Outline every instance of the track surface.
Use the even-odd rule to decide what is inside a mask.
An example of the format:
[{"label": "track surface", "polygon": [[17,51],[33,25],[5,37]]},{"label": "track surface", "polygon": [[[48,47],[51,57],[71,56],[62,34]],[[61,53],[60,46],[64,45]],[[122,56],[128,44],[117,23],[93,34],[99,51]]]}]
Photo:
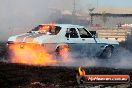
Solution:
[{"label": "track surface", "polygon": [[[0,88],[100,88],[99,86],[103,86],[101,88],[106,88],[104,87],[111,88],[132,88],[131,83],[132,79],[129,84],[99,84],[79,85],[77,84],[76,79],[77,67],[58,66],[35,66],[19,64],[8,63],[8,61],[2,58],[6,58],[7,53],[6,50],[6,44],[5,42],[3,43],[4,42],[0,43]],[[89,74],[121,74],[130,75],[131,78],[132,76],[132,69],[119,69],[103,67],[85,67],[86,73]]]},{"label": "track surface", "polygon": [[[31,66],[27,65],[17,64],[8,63],[0,62],[0,88],[34,88],[68,88],[74,88],[78,87],[81,88],[85,86],[79,85],[76,83],[76,79],[77,67],[68,67],[50,66]],[[95,67],[91,67],[89,68],[85,68],[86,72],[86,73],[91,74],[130,74],[128,75],[132,76],[132,69],[115,69],[111,68]],[[104,84],[102,85],[105,86],[111,86],[111,87],[108,88],[113,88],[112,86],[116,86],[117,84]],[[122,88],[129,88],[131,83],[131,82],[127,84],[120,84],[126,86]],[[96,88],[95,86],[99,86],[99,85],[95,85],[94,86]],[[91,84],[88,86],[93,86]],[[120,87],[116,87],[119,88],[121,88]],[[119,83],[118,85],[119,86]]]}]

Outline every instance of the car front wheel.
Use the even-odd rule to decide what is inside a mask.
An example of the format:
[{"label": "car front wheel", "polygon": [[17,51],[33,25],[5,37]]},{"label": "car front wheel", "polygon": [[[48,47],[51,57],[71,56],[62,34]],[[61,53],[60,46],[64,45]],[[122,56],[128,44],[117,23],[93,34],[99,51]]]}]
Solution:
[{"label": "car front wheel", "polygon": [[102,58],[107,59],[112,57],[112,53],[113,49],[112,47],[106,47],[103,51],[101,55],[99,56]]}]

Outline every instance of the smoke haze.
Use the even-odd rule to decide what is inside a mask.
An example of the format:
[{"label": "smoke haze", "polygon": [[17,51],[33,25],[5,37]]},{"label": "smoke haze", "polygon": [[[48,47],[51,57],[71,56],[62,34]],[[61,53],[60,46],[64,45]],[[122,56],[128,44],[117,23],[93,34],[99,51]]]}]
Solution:
[{"label": "smoke haze", "polygon": [[[18,34],[26,32],[30,30],[35,26],[42,23],[46,23],[54,21],[51,16],[51,15],[54,11],[61,10],[68,10],[72,11],[73,9],[73,1],[71,0],[0,0],[0,40],[2,40],[7,41],[7,40],[9,36]],[[85,66],[101,66],[112,67],[131,68],[132,66],[132,58],[131,60],[132,55],[129,51],[123,50],[119,50],[121,51],[119,55],[118,53],[118,56],[111,58],[113,59],[108,61],[106,60],[100,60],[97,58],[90,58],[86,57],[81,60],[83,58],[77,59],[72,59],[74,58],[69,59],[69,61],[64,64],[66,64],[74,66],[82,65]],[[79,10],[86,9],[89,7],[83,6],[84,0],[77,0],[79,1],[75,4],[77,5],[76,9]]]},{"label": "smoke haze", "polygon": [[[119,48],[119,49],[118,53],[114,53],[114,54],[111,58],[107,59],[102,59],[95,57],[84,57],[84,56],[80,58],[73,58],[76,57],[76,55],[79,55],[80,57],[81,54],[70,53],[68,60],[69,59],[68,61],[64,63],[60,63],[59,65],[66,66],[73,66],[77,67],[75,66],[91,67],[103,67],[114,68],[118,68],[131,69],[132,67],[132,53],[129,51],[123,48]],[[73,55],[74,57],[72,57]]]},{"label": "smoke haze", "polygon": [[69,0],[70,1],[66,0],[0,0],[0,40],[4,40],[6,41],[8,37],[12,35],[17,34],[24,32],[26,32],[30,30],[35,26],[42,23],[46,23],[54,21],[53,18],[52,20],[50,15],[54,12],[54,11],[67,9],[68,10],[72,11],[73,7],[73,1]]}]

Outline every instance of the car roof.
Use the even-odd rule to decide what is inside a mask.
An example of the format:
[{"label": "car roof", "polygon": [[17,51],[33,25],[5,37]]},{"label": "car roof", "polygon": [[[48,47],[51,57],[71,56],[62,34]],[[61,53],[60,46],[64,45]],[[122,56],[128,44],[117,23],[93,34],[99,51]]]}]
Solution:
[{"label": "car roof", "polygon": [[69,24],[39,24],[42,25],[53,25],[58,26],[64,28],[84,28],[84,26],[77,25]]}]

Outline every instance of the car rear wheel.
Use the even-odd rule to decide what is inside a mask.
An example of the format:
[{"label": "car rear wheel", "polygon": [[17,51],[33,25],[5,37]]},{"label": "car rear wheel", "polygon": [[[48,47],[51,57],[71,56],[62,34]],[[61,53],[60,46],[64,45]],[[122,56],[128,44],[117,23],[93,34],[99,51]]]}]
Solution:
[{"label": "car rear wheel", "polygon": [[113,47],[107,46],[109,47],[106,47],[100,56],[101,58],[106,59],[113,57],[112,56]]},{"label": "car rear wheel", "polygon": [[69,51],[69,46],[67,45],[60,45],[62,46],[58,46],[56,50],[56,54],[62,56],[68,53]]}]

